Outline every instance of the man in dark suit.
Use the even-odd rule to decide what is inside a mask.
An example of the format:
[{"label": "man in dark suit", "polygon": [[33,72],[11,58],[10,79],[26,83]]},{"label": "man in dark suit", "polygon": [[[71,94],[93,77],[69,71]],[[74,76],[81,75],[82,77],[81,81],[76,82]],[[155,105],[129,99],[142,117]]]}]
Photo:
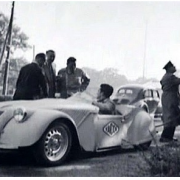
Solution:
[{"label": "man in dark suit", "polygon": [[55,64],[53,63],[55,59],[55,51],[51,50],[47,50],[49,51],[46,51],[46,56],[47,58],[45,64],[43,66],[43,70],[45,77],[47,85],[48,95],[49,98],[53,98],[55,97],[56,85],[55,78],[56,80],[56,75]]},{"label": "man in dark suit", "polygon": [[28,64],[21,68],[18,79],[17,78],[16,89],[13,99],[16,100],[32,100],[41,98],[41,96],[43,97],[47,97],[47,90],[45,78],[42,71],[42,67],[45,62],[45,55],[44,53],[40,53],[36,55],[35,60],[35,61],[29,64]]}]

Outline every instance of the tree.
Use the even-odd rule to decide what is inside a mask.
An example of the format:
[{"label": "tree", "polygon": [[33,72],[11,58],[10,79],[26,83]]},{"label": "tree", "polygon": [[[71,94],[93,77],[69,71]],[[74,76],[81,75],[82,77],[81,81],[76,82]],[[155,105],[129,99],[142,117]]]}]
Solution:
[{"label": "tree", "polygon": [[99,89],[100,84],[105,83],[107,83],[113,86],[114,90],[114,93],[116,93],[117,88],[118,88],[123,85],[130,84],[144,84],[146,83],[147,85],[150,84],[156,87],[157,88],[158,86],[156,85],[160,82],[158,80],[153,78],[149,79],[145,79],[141,77],[135,80],[131,80],[127,79],[125,75],[119,74],[119,72],[117,69],[111,68],[107,68],[103,70],[99,71],[90,68],[84,67],[83,70],[89,75],[90,79],[90,83],[87,90],[88,90],[89,93],[95,96],[97,93],[98,87]]},{"label": "tree", "polygon": [[[14,89],[16,85],[17,77],[18,79],[19,72],[21,68],[22,67],[28,63],[26,59],[22,58],[13,59],[15,58],[11,59],[9,69],[9,73],[8,86],[9,84],[8,88],[8,92],[10,92],[7,94],[12,94]],[[2,68],[1,73],[2,71],[0,78],[0,86],[3,86],[3,81],[2,82],[1,79],[3,80],[3,77],[5,70],[5,66],[3,63]]]},{"label": "tree", "polygon": [[128,82],[127,78],[123,75],[121,75],[119,74],[117,69],[111,68],[107,68],[101,71],[97,71],[97,70],[85,67],[84,66],[84,70],[90,77],[90,83],[88,87],[88,91],[92,94],[94,95],[97,94],[97,91],[100,86],[100,84],[105,83],[107,83],[113,86],[114,88],[114,90],[118,87],[122,85],[127,84]]},{"label": "tree", "polygon": [[[15,50],[20,49],[24,51],[30,48],[32,47],[27,43],[29,42],[27,42],[29,38],[28,37],[25,33],[21,31],[20,27],[19,27],[15,24],[13,25],[12,34],[12,45],[11,52],[12,54]],[[0,13],[0,48],[1,46],[0,51],[1,54],[3,44],[5,40],[6,35],[9,23],[9,19],[2,13]]]},{"label": "tree", "polygon": [[[27,64],[27,60],[26,60],[21,57],[13,57],[13,55],[16,50],[20,50],[25,51],[31,47],[28,43],[28,36],[23,32],[22,32],[20,27],[13,23],[12,34],[12,41],[10,61],[10,65],[9,70],[10,68],[8,84],[9,85],[8,89],[10,89],[14,88],[16,80],[17,79],[20,68],[26,64]],[[5,40],[9,23],[9,19],[4,14],[0,12],[0,56],[3,52],[3,47]],[[4,75],[4,65],[2,64],[0,71],[1,72],[0,79],[0,85],[2,86],[3,79]],[[4,55],[3,60],[4,62],[5,57]]]}]

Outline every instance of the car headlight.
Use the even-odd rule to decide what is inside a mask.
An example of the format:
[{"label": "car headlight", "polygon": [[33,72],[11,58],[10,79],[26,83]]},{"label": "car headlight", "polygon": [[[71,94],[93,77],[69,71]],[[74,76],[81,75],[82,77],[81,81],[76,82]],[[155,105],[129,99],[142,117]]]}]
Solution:
[{"label": "car headlight", "polygon": [[14,119],[18,122],[23,122],[25,120],[26,112],[25,108],[20,107],[14,110]]}]

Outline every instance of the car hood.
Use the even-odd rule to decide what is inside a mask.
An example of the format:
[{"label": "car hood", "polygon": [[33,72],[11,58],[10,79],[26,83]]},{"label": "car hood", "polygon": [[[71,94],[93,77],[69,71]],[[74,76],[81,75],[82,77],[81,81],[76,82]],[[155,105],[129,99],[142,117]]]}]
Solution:
[{"label": "car hood", "polygon": [[22,107],[30,109],[47,109],[51,110],[70,109],[77,109],[88,110],[98,112],[98,108],[97,107],[92,105],[92,101],[89,97],[89,99],[83,97],[83,96],[79,94],[67,99],[56,99],[54,98],[50,99],[50,98],[38,100],[30,100],[26,101],[22,100],[16,101],[12,101],[0,102],[0,109],[3,110],[7,108],[11,108]]}]

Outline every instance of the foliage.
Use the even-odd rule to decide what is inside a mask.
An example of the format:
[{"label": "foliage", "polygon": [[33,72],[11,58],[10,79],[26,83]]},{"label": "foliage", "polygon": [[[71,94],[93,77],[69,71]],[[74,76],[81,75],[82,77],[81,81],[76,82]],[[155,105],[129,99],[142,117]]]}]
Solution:
[{"label": "foliage", "polygon": [[[12,45],[11,52],[13,53],[15,50],[20,49],[25,51],[26,50],[31,47],[28,43],[29,42],[27,42],[29,38],[28,37],[25,33],[21,31],[20,27],[18,27],[13,21],[12,38]],[[0,48],[1,48],[0,52],[1,54],[3,44],[5,40],[6,36],[9,23],[9,19],[2,13],[0,13]]]},{"label": "foliage", "polygon": [[[13,59],[15,58],[11,59],[9,66],[9,71],[8,86],[8,91],[11,95],[12,94],[14,89],[15,89],[16,82],[19,74],[19,72],[21,68],[22,67],[28,63],[26,59],[22,58]],[[5,69],[5,64],[3,64],[0,72],[0,85],[2,88],[3,84],[3,81]],[[2,93],[1,91],[0,95]]]},{"label": "foliage", "polygon": [[[9,71],[8,87],[8,91],[12,91],[15,87],[16,82],[19,72],[20,68],[26,64],[27,64],[27,62],[24,58],[20,57],[13,57],[14,52],[18,50],[20,50],[24,51],[32,47],[28,44],[28,37],[25,33],[21,31],[20,27],[18,27],[13,21],[12,38],[11,54],[10,58]],[[0,57],[2,52],[6,36],[9,24],[9,19],[4,14],[0,12]],[[3,81],[5,69],[5,64],[2,63],[1,65],[0,74],[0,84],[1,88],[0,90],[2,90]],[[5,60],[6,56],[4,53],[3,61]],[[6,49],[5,50],[6,52]]]},{"label": "foliage", "polygon": [[[180,144],[173,142],[165,145],[159,146],[156,145],[156,147],[150,149],[149,154],[150,155],[145,155],[143,152],[143,157],[145,161],[148,166],[148,171],[149,171],[151,176],[164,177],[179,177],[180,175],[180,150],[179,146]],[[147,166],[144,166],[140,168],[144,170],[147,172]]]},{"label": "foliage", "polygon": [[118,70],[113,68],[107,68],[103,70],[99,71],[90,68],[84,67],[83,69],[89,76],[91,80],[89,86],[88,85],[88,90],[90,93],[91,94],[96,94],[99,87],[101,83],[107,83],[114,87],[114,92],[116,92],[116,89],[122,85],[128,84],[131,83],[136,84],[134,83],[142,84],[148,82],[154,81],[157,82],[157,80],[153,79],[147,79],[139,78],[136,80],[128,80],[126,77],[126,76],[119,74]]},{"label": "foliage", "polygon": [[117,70],[113,68],[107,68],[101,71],[98,71],[94,69],[89,68],[85,67],[87,68],[83,68],[83,69],[89,76],[91,80],[89,85],[88,89],[92,95],[97,93],[97,89],[99,88],[100,84],[105,83],[107,83],[113,86],[114,88],[115,89],[121,85],[125,84],[129,83],[128,82],[127,78],[123,75],[118,74],[118,70]]}]

